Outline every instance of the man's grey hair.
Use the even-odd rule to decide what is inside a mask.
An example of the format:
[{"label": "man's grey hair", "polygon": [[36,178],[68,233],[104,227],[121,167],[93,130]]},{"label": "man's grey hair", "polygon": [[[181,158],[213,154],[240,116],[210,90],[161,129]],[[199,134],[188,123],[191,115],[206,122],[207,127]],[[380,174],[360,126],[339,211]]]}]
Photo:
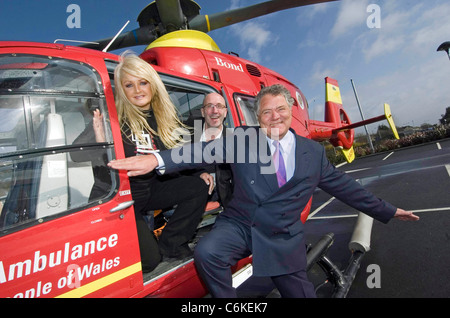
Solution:
[{"label": "man's grey hair", "polygon": [[262,97],[268,94],[273,95],[271,96],[276,96],[280,95],[284,97],[289,107],[291,108],[294,103],[294,99],[292,98],[290,93],[286,87],[280,84],[274,84],[274,85],[262,88],[261,91],[257,94],[255,102],[255,106],[257,115],[259,115],[260,104]]}]

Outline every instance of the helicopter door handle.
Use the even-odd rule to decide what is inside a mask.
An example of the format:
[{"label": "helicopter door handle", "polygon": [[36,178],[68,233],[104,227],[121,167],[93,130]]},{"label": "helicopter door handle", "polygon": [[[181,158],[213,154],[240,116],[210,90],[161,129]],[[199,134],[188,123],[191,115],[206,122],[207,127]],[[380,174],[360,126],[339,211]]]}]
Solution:
[{"label": "helicopter door handle", "polygon": [[123,202],[119,204],[115,207],[111,209],[110,208],[110,213],[112,213],[123,210],[133,205],[134,204],[134,200],[130,200],[132,201]]}]

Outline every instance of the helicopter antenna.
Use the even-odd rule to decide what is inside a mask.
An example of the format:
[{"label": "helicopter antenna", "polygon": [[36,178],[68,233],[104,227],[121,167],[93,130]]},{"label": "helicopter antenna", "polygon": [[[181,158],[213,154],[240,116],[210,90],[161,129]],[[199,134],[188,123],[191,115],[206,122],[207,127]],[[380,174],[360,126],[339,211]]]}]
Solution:
[{"label": "helicopter antenna", "polygon": [[98,42],[82,41],[77,40],[63,39],[55,39],[53,43],[56,43],[60,41],[69,42],[83,43],[94,44],[98,44],[96,45],[100,44]]},{"label": "helicopter antenna", "polygon": [[102,51],[103,52],[107,52],[108,49],[111,45],[116,39],[125,28],[128,24],[130,21],[128,20],[125,24],[114,37]]}]

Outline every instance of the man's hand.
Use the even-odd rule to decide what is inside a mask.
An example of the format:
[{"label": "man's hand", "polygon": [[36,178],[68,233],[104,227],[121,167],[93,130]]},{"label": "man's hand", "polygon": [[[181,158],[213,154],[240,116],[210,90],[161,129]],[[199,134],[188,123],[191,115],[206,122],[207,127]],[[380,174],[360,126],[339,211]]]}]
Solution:
[{"label": "man's hand", "polygon": [[207,185],[209,185],[209,189],[208,194],[210,195],[212,192],[214,188],[215,184],[214,185],[214,180],[213,176],[208,173],[205,172],[200,175],[200,178],[204,180]]},{"label": "man's hand", "polygon": [[158,161],[154,155],[150,153],[150,155],[139,156],[135,156],[123,159],[115,160],[108,163],[108,167],[119,170],[128,170],[128,176],[130,177],[147,174],[155,169],[158,165]]},{"label": "man's hand", "polygon": [[397,210],[394,216],[394,218],[405,221],[415,221],[419,220],[419,217],[415,215],[411,212],[403,210],[404,209],[397,208]]}]

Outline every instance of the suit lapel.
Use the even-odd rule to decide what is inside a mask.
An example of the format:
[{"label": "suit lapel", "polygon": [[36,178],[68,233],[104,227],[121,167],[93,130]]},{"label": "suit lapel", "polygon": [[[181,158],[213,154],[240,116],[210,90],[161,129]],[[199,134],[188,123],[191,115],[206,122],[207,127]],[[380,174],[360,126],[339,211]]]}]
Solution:
[{"label": "suit lapel", "polygon": [[295,161],[295,168],[293,176],[286,185],[294,185],[298,183],[298,181],[302,180],[306,174],[309,168],[311,161],[311,157],[308,151],[302,145],[303,142],[299,136],[295,135],[296,137]]},{"label": "suit lapel", "polygon": [[[262,162],[260,157],[258,155],[259,161],[258,159],[260,171],[262,179],[266,182],[266,185],[269,189],[271,194],[279,190],[274,164],[272,162],[272,158],[269,145],[267,140],[265,136],[260,136],[260,144],[262,147],[262,142],[265,141],[265,143],[267,158],[270,159],[269,162]],[[263,149],[259,149],[259,154],[262,154]]]}]

